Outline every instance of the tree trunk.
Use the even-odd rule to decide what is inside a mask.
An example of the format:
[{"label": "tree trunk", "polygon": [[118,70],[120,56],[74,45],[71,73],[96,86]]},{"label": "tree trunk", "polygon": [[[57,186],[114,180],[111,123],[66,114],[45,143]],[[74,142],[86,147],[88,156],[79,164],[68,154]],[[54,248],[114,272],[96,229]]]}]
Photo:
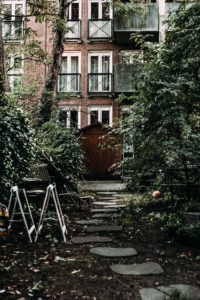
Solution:
[{"label": "tree trunk", "polygon": [[59,13],[55,30],[55,34],[53,43],[52,52],[52,60],[49,66],[47,75],[44,88],[42,93],[41,100],[38,117],[38,126],[50,120],[52,111],[53,101],[55,93],[57,82],[59,72],[62,58],[64,38],[65,34],[65,26],[63,26],[67,21],[67,16],[69,4],[73,1],[65,0],[59,0]]}]

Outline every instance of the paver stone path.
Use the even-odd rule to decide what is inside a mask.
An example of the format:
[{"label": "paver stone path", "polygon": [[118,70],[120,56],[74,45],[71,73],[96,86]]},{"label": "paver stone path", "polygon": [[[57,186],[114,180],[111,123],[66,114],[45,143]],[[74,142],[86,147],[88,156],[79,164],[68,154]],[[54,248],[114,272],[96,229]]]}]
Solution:
[{"label": "paver stone path", "polygon": [[86,232],[88,232],[89,234],[89,232],[93,233],[98,232],[115,232],[120,231],[122,230],[122,226],[112,225],[106,225],[108,226],[104,225],[106,226],[90,226],[86,228]]},{"label": "paver stone path", "polygon": [[164,271],[161,266],[157,263],[153,262],[144,262],[146,263],[136,264],[114,264],[110,266],[113,272],[123,275],[147,275],[160,274],[164,272]]},{"label": "paver stone path", "polygon": [[80,237],[75,237],[71,238],[71,240],[74,244],[78,244],[93,243],[99,243],[112,242],[112,238],[104,236],[78,236]]},{"label": "paver stone path", "polygon": [[120,213],[103,213],[105,214],[100,213],[99,214],[95,214],[91,217],[94,218],[117,218],[122,216],[122,214]]},{"label": "paver stone path", "polygon": [[154,288],[143,288],[139,290],[141,297],[142,300],[161,300],[165,299],[168,300],[173,298],[169,298],[175,293],[173,292],[178,292],[179,294],[179,299],[177,295],[177,299],[200,300],[200,289],[197,288],[189,285],[180,284],[176,284],[176,285],[163,286],[159,286]]},{"label": "paver stone path", "polygon": [[126,257],[133,256],[137,255],[137,251],[133,248],[123,248],[121,247],[117,248],[109,247],[96,247],[91,249],[90,248],[90,253],[95,254],[102,256],[109,257]]},{"label": "paver stone path", "polygon": [[105,208],[99,208],[95,209],[91,209],[90,212],[98,213],[111,212],[118,212],[118,209],[114,208],[115,209]]},{"label": "paver stone path", "polygon": [[88,219],[84,220],[78,220],[74,222],[77,224],[83,225],[94,224],[103,224],[104,222],[104,220],[100,219],[93,219],[87,220]]}]

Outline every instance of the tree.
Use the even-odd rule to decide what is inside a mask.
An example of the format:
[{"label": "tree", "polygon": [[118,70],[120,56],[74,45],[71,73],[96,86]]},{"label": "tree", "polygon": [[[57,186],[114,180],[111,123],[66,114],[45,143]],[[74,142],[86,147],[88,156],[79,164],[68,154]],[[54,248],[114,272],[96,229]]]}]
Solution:
[{"label": "tree", "polygon": [[135,156],[132,162],[135,173],[143,173],[161,169],[171,168],[177,165],[184,168],[186,180],[188,183],[188,165],[197,163],[200,158],[200,109],[199,105],[200,95],[200,56],[199,52],[200,34],[200,4],[196,3],[188,8],[183,4],[176,12],[174,12],[168,22],[169,29],[166,35],[166,40],[156,55],[152,61],[145,63],[139,76],[137,93],[134,95],[133,114],[127,118],[125,126],[123,130],[133,136],[134,150]]}]

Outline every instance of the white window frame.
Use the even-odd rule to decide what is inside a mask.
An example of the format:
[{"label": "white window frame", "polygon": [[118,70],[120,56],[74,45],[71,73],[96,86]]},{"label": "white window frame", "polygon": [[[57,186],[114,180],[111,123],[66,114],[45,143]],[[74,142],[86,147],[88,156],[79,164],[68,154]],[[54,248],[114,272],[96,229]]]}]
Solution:
[{"label": "white window frame", "polygon": [[104,56],[109,56],[110,58],[109,69],[109,73],[112,73],[113,59],[113,55],[112,51],[107,51],[103,52],[97,51],[91,51],[89,52],[89,56],[88,65],[89,73],[91,73],[91,57],[93,56],[97,56],[101,59],[99,59],[98,72],[98,73],[102,73],[102,58]]},{"label": "white window frame", "polygon": [[[17,78],[21,77],[21,79],[24,73],[23,71],[24,69],[24,65],[23,56],[17,55],[10,55],[9,68],[11,68],[11,69],[7,71],[7,73],[9,80],[10,89],[13,94],[14,90],[14,84],[15,78]],[[17,69],[14,68],[14,59],[16,58],[21,58],[22,62],[21,60],[21,68]]]},{"label": "white window frame", "polygon": [[[17,4],[21,4],[22,6],[22,15],[25,15],[25,0],[3,0],[2,4],[5,5],[11,5],[11,21],[14,22],[15,22],[15,5]],[[12,35],[14,36],[13,32],[12,32],[11,33],[11,37]],[[3,31],[3,37],[4,35],[4,29]],[[12,28],[11,26],[12,30],[13,31],[13,27]]]},{"label": "white window frame", "polygon": [[94,3],[98,3],[99,5],[98,4],[99,15],[99,19],[102,19],[102,11],[103,3],[108,2],[106,3],[110,3],[110,14],[109,19],[113,19],[113,15],[112,0],[89,0],[88,11],[88,15],[89,17],[87,18],[91,19],[91,4]]},{"label": "white window frame", "polygon": [[[78,58],[78,74],[82,73],[81,72],[81,52],[79,51],[67,51],[69,52],[64,52],[62,56],[63,57],[67,57],[68,63],[67,69],[68,69],[66,73],[66,74],[71,73],[73,72],[69,71],[71,72],[68,71],[71,70],[71,57],[77,56]],[[60,84],[58,80],[58,91],[61,92],[63,91],[60,91]],[[79,80],[79,87],[78,94],[80,91],[80,77]],[[61,71],[61,67],[60,70],[60,74],[64,74]],[[69,83],[66,84],[69,85]],[[70,94],[70,91],[69,92]]]},{"label": "white window frame", "polygon": [[[109,68],[108,72],[111,74],[113,74],[113,55],[112,51],[106,51],[102,52],[96,51],[91,51],[89,52],[88,65],[88,69],[90,74],[94,74],[91,71],[91,60],[92,56],[98,56],[98,72],[96,72],[100,74],[103,73],[102,68],[102,57],[105,56],[109,56]],[[102,87],[102,81],[100,76],[98,83],[98,91],[96,92],[103,92]],[[107,92],[111,92],[112,86],[112,79],[113,78],[109,77],[109,91]],[[91,92],[90,90],[89,92]]]},{"label": "white window frame", "polygon": [[98,122],[102,122],[102,111],[109,111],[109,124],[107,125],[112,126],[113,122],[113,110],[112,106],[89,106],[88,109],[88,125],[91,125],[90,114],[93,111],[98,111]]},{"label": "white window frame", "polygon": [[66,111],[66,127],[70,129],[71,129],[71,124],[70,120],[71,120],[70,116],[70,112],[73,111],[77,111],[78,113],[78,123],[77,125],[80,130],[81,126],[81,107],[79,106],[70,106],[66,107],[61,107],[62,112],[63,111]]},{"label": "white window frame", "polygon": [[69,20],[73,19],[72,18],[72,4],[74,3],[78,3],[79,5],[79,15],[78,19],[80,19],[81,21],[82,16],[81,11],[82,13],[82,1],[80,0],[75,0],[77,1],[72,1],[74,2],[70,3],[69,8]]},{"label": "white window frame", "polygon": [[119,55],[120,59],[120,63],[131,64],[132,64],[136,61],[135,57],[136,59],[138,56],[138,58],[143,56],[143,51],[141,50],[120,50]]}]

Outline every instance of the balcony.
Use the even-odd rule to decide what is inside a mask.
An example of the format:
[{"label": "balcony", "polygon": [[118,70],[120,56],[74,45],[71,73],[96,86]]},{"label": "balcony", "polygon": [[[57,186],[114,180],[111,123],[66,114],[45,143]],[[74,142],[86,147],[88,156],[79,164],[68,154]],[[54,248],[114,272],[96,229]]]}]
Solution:
[{"label": "balcony", "polygon": [[132,11],[128,12],[125,14],[120,14],[119,12],[115,12],[115,17],[114,30],[115,38],[116,42],[121,44],[130,42],[130,34],[139,32],[143,34],[149,34],[155,38],[157,39],[159,30],[159,13],[157,4],[149,4],[147,5],[143,5],[143,8],[137,11]]},{"label": "balcony", "polygon": [[3,21],[2,28],[2,32],[3,40],[6,41],[19,41],[23,40],[24,34],[24,22],[22,21],[11,21],[5,20],[7,21]]},{"label": "balcony", "polygon": [[68,32],[66,32],[65,37],[66,40],[79,40],[81,37],[81,21],[79,20],[68,20],[66,25]]},{"label": "balcony", "polygon": [[71,95],[72,96],[77,96],[80,92],[80,74],[78,73],[69,73],[65,74],[59,74],[58,81],[58,92],[61,93],[67,93]]},{"label": "balcony", "polygon": [[112,92],[112,74],[110,73],[92,73],[88,74],[88,92],[89,96],[97,96],[104,97],[111,96]]},{"label": "balcony", "polygon": [[115,65],[114,66],[114,91],[116,94],[123,93],[128,94],[126,93],[131,93],[135,92],[136,84],[136,77],[141,68],[141,64],[117,64]]},{"label": "balcony", "polygon": [[88,20],[88,38],[91,40],[108,40],[112,39],[113,34],[112,33],[112,20],[110,19],[104,19],[106,20],[101,19],[99,20]]}]

